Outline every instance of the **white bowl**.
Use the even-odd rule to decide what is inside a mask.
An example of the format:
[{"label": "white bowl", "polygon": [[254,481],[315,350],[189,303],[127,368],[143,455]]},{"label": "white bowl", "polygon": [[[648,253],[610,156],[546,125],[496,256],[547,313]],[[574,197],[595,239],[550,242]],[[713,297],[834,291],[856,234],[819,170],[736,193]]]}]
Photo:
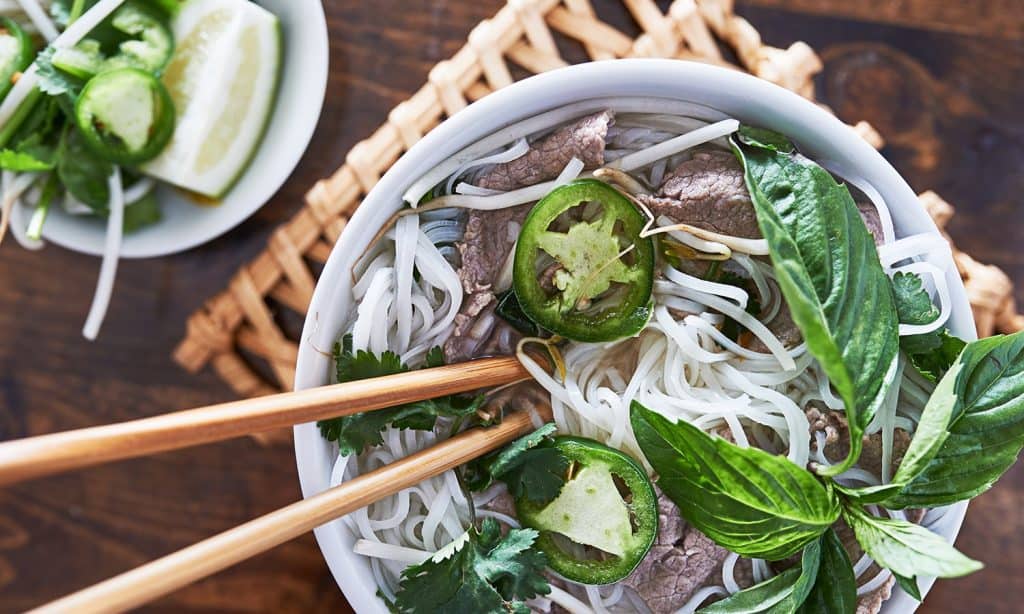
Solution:
[{"label": "white bowl", "polygon": [[[402,206],[401,195],[412,181],[457,151],[505,125],[569,103],[613,96],[635,96],[674,99],[705,104],[747,123],[775,129],[792,138],[812,159],[827,160],[847,178],[862,178],[877,189],[891,209],[898,234],[939,233],[909,186],[882,156],[844,124],[819,107],[789,91],[746,74],[708,65],[672,60],[638,59],[599,62],[574,66],[532,77],[486,97],[441,124],[411,149],[384,175],[351,219],[331,255],[315,291],[303,331],[297,364],[296,389],[303,389],[327,384],[331,360],[319,350],[330,347],[340,334],[352,306],[350,268],[386,219]],[[367,560],[351,552],[355,537],[338,520],[316,529],[315,534],[332,573],[353,608],[361,614],[385,614],[387,610],[377,593]],[[294,433],[299,476],[305,498],[327,489],[336,452],[322,437],[313,423],[295,426]],[[950,326],[961,337],[972,339],[976,336],[968,300],[952,262],[946,267],[954,308]],[[967,506],[964,502],[950,509],[934,529],[952,542],[958,532]],[[917,602],[898,590],[882,611],[888,614],[913,612]],[[931,581],[922,582],[922,594],[930,587]]]},{"label": "white bowl", "polygon": [[[157,257],[186,250],[206,242],[230,230],[254,213],[275,194],[298,163],[312,136],[320,114],[326,88],[329,56],[326,21],[321,0],[258,0],[259,4],[279,17],[282,30],[283,52],[280,84],[272,115],[260,147],[246,170],[228,194],[215,206],[199,205],[183,193],[168,186],[160,186],[157,191],[164,219],[158,223],[125,235],[120,255],[125,258]],[[106,220],[69,215],[59,207],[54,207],[44,226],[44,239],[75,251],[95,255],[103,254]]]}]

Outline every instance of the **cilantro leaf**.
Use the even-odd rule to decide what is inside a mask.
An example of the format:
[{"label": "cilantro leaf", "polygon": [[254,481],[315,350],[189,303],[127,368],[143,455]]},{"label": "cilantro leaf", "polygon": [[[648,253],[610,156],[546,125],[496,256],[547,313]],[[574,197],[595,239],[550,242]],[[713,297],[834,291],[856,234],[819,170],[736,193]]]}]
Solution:
[{"label": "cilantro leaf", "polygon": [[57,68],[52,61],[56,49],[51,46],[39,53],[35,61],[39,78],[38,87],[42,92],[52,97],[67,96],[73,98],[77,97],[84,85],[84,81],[74,77]]},{"label": "cilantro leaf", "polygon": [[896,308],[900,323],[920,325],[927,324],[934,321],[939,315],[939,310],[933,303],[924,287],[921,277],[914,273],[897,272],[891,279],[891,283],[894,295]]},{"label": "cilantro leaf", "polygon": [[[933,332],[915,335],[902,336],[900,340],[901,348],[915,368],[925,377],[934,382],[938,381],[953,364],[965,346],[965,342],[950,334],[947,328],[941,327]],[[904,324],[921,325],[933,322],[940,314],[924,287],[921,277],[914,273],[898,272],[890,279],[900,323]]]},{"label": "cilantro leaf", "polygon": [[[452,396],[424,400],[389,408],[319,421],[318,425],[324,438],[338,443],[340,453],[344,455],[359,453],[368,446],[382,444],[382,433],[389,425],[401,429],[429,430],[433,428],[438,417],[462,417],[474,414],[483,403],[484,396],[468,397]],[[334,353],[338,382],[348,382],[405,372],[409,369],[396,354],[387,350],[378,356],[363,350],[353,353],[351,349],[351,338],[347,335],[342,343],[335,344]],[[443,365],[443,356],[438,347],[427,353],[426,367]]]},{"label": "cilantro leaf", "polygon": [[550,586],[543,574],[547,561],[544,554],[531,548],[539,533],[531,529],[512,529],[502,538],[500,526],[494,519],[488,518],[483,521],[480,531],[472,528],[450,548],[443,549],[426,562],[405,568],[394,604],[395,611],[405,614],[432,614],[436,612],[471,612],[485,614],[529,613],[524,600],[550,592]]},{"label": "cilantro leaf", "polygon": [[553,423],[547,423],[532,433],[518,439],[500,451],[488,455],[469,464],[466,470],[466,485],[472,492],[487,489],[495,480],[505,481],[512,497],[518,498],[525,496],[530,502],[542,505],[548,503],[557,497],[566,481],[569,461],[562,451],[555,447],[551,437],[557,428]]}]

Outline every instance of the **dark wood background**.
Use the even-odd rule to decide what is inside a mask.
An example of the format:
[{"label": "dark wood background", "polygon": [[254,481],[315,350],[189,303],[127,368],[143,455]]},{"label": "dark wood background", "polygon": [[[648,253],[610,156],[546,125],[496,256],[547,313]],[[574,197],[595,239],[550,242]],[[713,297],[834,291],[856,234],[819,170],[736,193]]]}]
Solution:
[{"label": "dark wood background", "polygon": [[[226,283],[237,266],[258,253],[273,228],[298,210],[305,190],[342,163],[345,152],[384,120],[388,109],[417,89],[434,63],[455,53],[474,24],[498,11],[502,0],[380,0],[369,2],[326,1],[331,34],[331,67],[328,99],[313,143],[289,183],[259,213],[226,236],[188,253],[157,260],[122,262],[112,306],[99,342],[86,343],[79,333],[95,283],[99,261],[52,247],[41,253],[26,253],[9,240],[0,247],[0,440],[110,422],[229,399],[230,392],[208,372],[195,377],[182,372],[169,358],[187,315]],[[754,22],[768,43],[781,46],[803,39],[819,51],[827,64],[819,83],[822,98],[846,120],[869,119],[889,140],[885,153],[916,190],[935,189],[958,207],[951,234],[974,257],[1002,266],[1024,285],[1024,204],[1024,4],[1017,0],[859,0],[738,0],[738,12]],[[0,491],[0,611],[19,611],[107,577],[293,501],[300,495],[290,447],[263,448],[247,439],[46,479]],[[152,612],[349,611],[310,535],[176,593],[149,607]],[[922,612],[1020,612],[1020,577],[1024,576],[1024,468],[1016,467],[996,487],[973,503],[958,544],[967,554],[987,562],[988,568],[968,578],[940,582],[927,600]],[[596,8],[629,33],[634,31],[621,5],[595,0]]]}]

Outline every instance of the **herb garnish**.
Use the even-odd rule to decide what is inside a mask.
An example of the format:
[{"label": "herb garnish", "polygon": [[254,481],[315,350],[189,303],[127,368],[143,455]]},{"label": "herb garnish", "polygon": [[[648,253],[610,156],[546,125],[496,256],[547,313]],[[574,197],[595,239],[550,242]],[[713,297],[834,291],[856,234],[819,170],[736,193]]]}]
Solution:
[{"label": "herb garnish", "polygon": [[552,436],[556,430],[555,424],[549,422],[532,433],[518,439],[504,448],[474,461],[466,466],[465,478],[467,487],[474,492],[486,489],[496,480],[505,481],[511,495],[517,499],[524,497],[531,502],[540,505],[545,505],[557,497],[566,481],[570,461],[554,444]]},{"label": "herb garnish", "polygon": [[839,501],[830,484],[821,482],[810,472],[786,459],[756,448],[741,448],[721,438],[711,436],[685,421],[673,422],[634,401],[631,407],[631,422],[637,440],[644,454],[659,476],[658,486],[679,508],[684,518],[719,545],[744,556],[777,560],[791,555],[816,539],[836,521],[841,513]]},{"label": "herb garnish", "polygon": [[893,382],[899,349],[898,322],[890,283],[881,265],[875,245],[847,188],[837,183],[826,170],[796,152],[785,136],[761,129],[742,126],[731,140],[734,152],[744,166],[745,177],[762,234],[767,240],[779,287],[788,304],[795,324],[800,328],[810,353],[817,359],[844,402],[850,429],[850,453],[842,463],[820,470],[826,475],[837,475],[852,466],[859,456],[863,431],[874,416]]},{"label": "herb garnish", "polygon": [[[433,428],[438,417],[460,418],[474,414],[484,402],[483,394],[473,397],[454,395],[424,400],[395,407],[318,421],[321,434],[330,441],[337,441],[340,454],[347,455],[361,452],[366,446],[382,444],[382,431],[389,426],[401,429],[429,430]],[[351,336],[346,336],[341,343],[336,343],[334,349],[337,381],[341,383],[405,372],[410,370],[394,352],[386,351],[378,356],[362,349],[353,354]],[[429,368],[444,365],[443,355],[440,348],[433,348],[427,355],[424,366]]]},{"label": "herb garnish", "polygon": [[[946,327],[941,327],[934,332],[901,337],[900,342],[901,347],[913,366],[924,376],[932,381],[938,381],[952,365],[965,346],[965,342],[951,335]],[[903,324],[922,325],[934,322],[940,313],[928,294],[919,275],[913,273],[897,272],[892,279],[892,285],[899,321]]]},{"label": "herb garnish", "polygon": [[463,538],[442,549],[424,563],[408,567],[403,572],[400,586],[393,608],[401,614],[433,614],[437,612],[463,612],[528,614],[530,610],[523,600],[549,593],[551,589],[543,573],[547,563],[545,555],[532,547],[539,533],[531,529],[512,529],[503,538],[497,520],[485,518],[479,531],[471,527]]}]

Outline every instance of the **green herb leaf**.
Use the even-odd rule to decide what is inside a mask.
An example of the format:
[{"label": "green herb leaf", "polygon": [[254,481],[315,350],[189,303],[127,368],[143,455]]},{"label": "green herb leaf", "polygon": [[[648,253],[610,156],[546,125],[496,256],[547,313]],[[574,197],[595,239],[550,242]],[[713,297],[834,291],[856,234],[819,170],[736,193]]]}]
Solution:
[{"label": "green herb leaf", "polygon": [[897,272],[891,280],[896,307],[900,323],[918,325],[929,324],[939,317],[940,313],[925,289],[921,277],[914,273]]},{"label": "green herb leaf", "polygon": [[[948,436],[926,467],[894,497],[885,500],[885,506],[894,509],[913,507],[934,507],[972,498],[985,491],[1014,463],[1024,443],[1024,332],[1012,335],[993,337],[968,344],[959,359],[953,390],[940,385],[933,394],[928,404],[947,402],[952,395],[954,404],[948,428]],[[914,442],[920,437],[915,433]]]},{"label": "green herb leaf", "polygon": [[916,600],[920,602],[922,598],[916,578],[912,577],[906,577],[899,575],[901,574],[894,573],[895,580],[905,592]]},{"label": "green herb leaf", "polygon": [[525,314],[513,290],[508,290],[498,296],[495,312],[500,317],[516,330],[524,335],[531,336],[537,336],[542,333],[542,329]]},{"label": "green herb leaf", "polygon": [[525,496],[528,501],[540,505],[545,505],[557,497],[565,483],[569,466],[569,460],[562,451],[555,447],[552,438],[557,426],[549,422],[532,433],[516,440],[503,449],[472,462],[466,468],[466,486],[473,491],[485,490],[496,480],[504,481],[508,486],[510,494],[516,499]]},{"label": "green herb leaf", "polygon": [[786,137],[779,133],[768,129],[760,128],[748,125],[741,125],[738,131],[739,137],[743,143],[763,149],[784,153],[793,153],[795,149],[791,141]]},{"label": "green herb leaf", "polygon": [[[952,365],[962,350],[966,343],[950,334],[947,328],[943,327],[930,333],[900,337],[901,349],[906,353],[912,365],[925,377],[933,381],[938,381]],[[933,322],[940,314],[924,287],[922,280],[918,274],[898,272],[891,280],[900,323],[906,324],[921,325]]]},{"label": "green herb leaf", "polygon": [[945,577],[959,577],[981,569],[984,565],[963,555],[944,539],[921,526],[905,521],[871,516],[854,504],[844,508],[843,517],[852,529],[859,544],[876,563],[904,577],[926,576]]},{"label": "green herb leaf", "polygon": [[0,150],[0,168],[18,172],[51,170],[54,166],[53,162],[39,159],[28,153],[6,149]]},{"label": "green herb leaf", "polygon": [[531,548],[539,533],[531,529],[512,529],[503,538],[498,523],[491,517],[483,521],[480,531],[471,528],[465,537],[450,548],[443,549],[425,563],[411,566],[404,570],[394,605],[396,611],[405,614],[433,614],[437,612],[470,612],[484,614],[507,614],[511,612],[530,612],[522,601],[550,592],[550,586],[543,574],[547,561],[543,553]]},{"label": "green herb leaf", "polygon": [[755,448],[741,448],[720,438],[710,436],[684,421],[675,423],[635,402],[631,405],[631,423],[641,450],[659,475],[658,484],[664,493],[677,504],[683,517],[719,545],[744,556],[777,560],[795,553],[825,532],[840,515],[840,504],[834,491],[805,469],[786,459]]},{"label": "green herb leaf", "polygon": [[809,543],[804,549],[801,559],[801,565],[790,569],[764,582],[738,592],[727,598],[699,610],[699,614],[789,614],[795,612],[807,598],[816,582],[821,560],[821,542],[816,540]]},{"label": "green herb leaf", "polygon": [[894,379],[899,345],[897,313],[888,276],[882,268],[875,245],[847,188],[836,183],[831,175],[815,163],[780,146],[781,134],[770,138],[762,131],[742,130],[732,139],[733,149],[745,168],[745,177],[762,233],[767,241],[779,285],[810,352],[816,357],[844,402],[850,429],[850,453],[845,461],[819,471],[826,475],[838,475],[853,465],[860,453],[863,432],[877,411]]},{"label": "green herb leaf", "polygon": [[834,530],[830,528],[821,536],[821,560],[819,570],[813,586],[806,599],[797,611],[797,614],[820,614],[826,612],[833,614],[855,614],[857,607],[857,587],[854,572],[846,551]]},{"label": "green herb leaf", "polygon": [[[365,447],[382,444],[382,432],[389,426],[402,429],[429,430],[433,428],[438,417],[461,417],[474,414],[484,402],[484,396],[468,397],[454,395],[420,401],[400,406],[319,421],[318,425],[324,438],[338,443],[340,455],[360,453]],[[334,353],[338,383],[401,373],[409,370],[393,352],[387,351],[378,356],[370,352],[361,350],[355,353],[351,352],[351,338],[347,335],[342,343],[335,344]],[[440,355],[432,349],[427,356],[428,366],[436,366]]]},{"label": "green herb leaf", "polygon": [[114,168],[110,163],[95,155],[85,145],[84,138],[76,128],[68,126],[60,143],[56,170],[61,182],[72,195],[101,215],[106,215],[109,202],[108,178]]},{"label": "green herb leaf", "polygon": [[[950,334],[947,329],[943,329],[934,336],[930,335],[911,336],[902,338],[901,344],[911,363],[922,376],[934,382],[940,380],[952,365],[968,343]],[[913,340],[921,338],[918,342]]]},{"label": "green herb leaf", "polygon": [[151,191],[139,200],[125,207],[123,227],[125,233],[130,233],[158,222],[162,219],[162,214],[155,191]]},{"label": "green herb leaf", "polygon": [[44,93],[53,97],[67,96],[72,99],[77,98],[85,83],[80,79],[74,77],[57,68],[53,63],[53,56],[56,51],[55,47],[48,47],[39,53],[35,61],[39,79],[37,87]]}]

